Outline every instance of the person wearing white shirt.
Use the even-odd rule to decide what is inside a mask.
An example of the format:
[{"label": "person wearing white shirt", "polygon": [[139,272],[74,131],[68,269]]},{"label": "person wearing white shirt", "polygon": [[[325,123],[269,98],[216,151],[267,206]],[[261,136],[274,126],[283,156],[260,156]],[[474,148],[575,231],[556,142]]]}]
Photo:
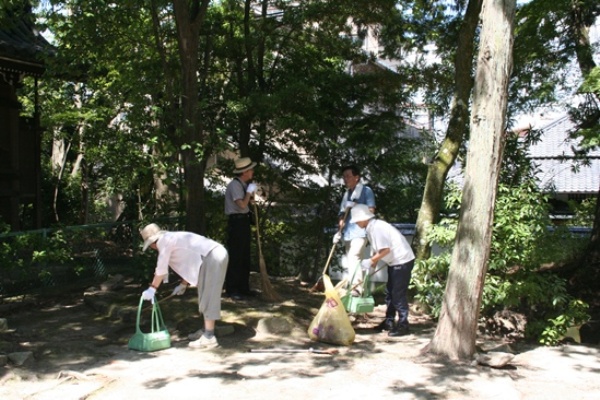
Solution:
[{"label": "person wearing white shirt", "polygon": [[154,276],[149,288],[142,293],[142,297],[146,300],[154,302],[156,292],[162,283],[168,277],[169,267],[183,279],[173,291],[171,295],[183,295],[188,286],[197,286],[198,308],[204,319],[204,329],[190,335],[189,347],[204,349],[215,347],[219,344],[214,334],[216,320],[221,319],[221,297],[228,264],[228,253],[224,246],[213,240],[191,232],[179,231],[172,232],[163,230],[156,224],[152,223],[143,228],[140,233],[144,241],[143,252],[148,248],[156,250],[158,254]]},{"label": "person wearing white shirt", "polygon": [[[366,230],[367,237],[371,247],[371,257],[361,262],[362,267],[368,271],[374,268],[380,260],[388,265],[388,279],[385,292],[386,312],[386,318],[377,328],[381,330],[388,330],[388,336],[394,337],[409,334],[409,307],[407,293],[415,258],[414,254],[406,238],[392,225],[382,220],[376,218],[366,205],[358,204],[351,209],[351,221]],[[394,321],[397,314],[398,320]]]}]

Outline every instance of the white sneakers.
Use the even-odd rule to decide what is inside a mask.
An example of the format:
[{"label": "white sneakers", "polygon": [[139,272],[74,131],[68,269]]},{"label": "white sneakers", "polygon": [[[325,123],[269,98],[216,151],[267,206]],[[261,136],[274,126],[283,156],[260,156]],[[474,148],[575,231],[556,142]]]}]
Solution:
[{"label": "white sneakers", "polygon": [[[218,343],[216,337],[214,336],[210,339],[205,336],[202,335],[196,340],[189,342],[188,346],[192,348],[203,349],[208,349],[213,348],[218,346]],[[195,333],[189,336],[195,335],[197,332],[196,333]]]},{"label": "white sneakers", "polygon": [[191,341],[193,341],[197,340],[203,335],[204,331],[201,329],[199,329],[199,330],[195,332],[188,335],[188,339]]}]

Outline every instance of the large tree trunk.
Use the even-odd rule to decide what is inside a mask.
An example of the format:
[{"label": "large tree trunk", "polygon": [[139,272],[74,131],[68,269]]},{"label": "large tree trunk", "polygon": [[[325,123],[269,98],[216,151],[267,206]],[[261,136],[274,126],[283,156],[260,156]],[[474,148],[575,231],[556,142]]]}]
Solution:
[{"label": "large tree trunk", "polygon": [[482,12],[482,29],[473,96],[473,108],[470,121],[471,133],[459,223],[440,319],[434,336],[428,347],[429,351],[455,359],[469,359],[475,352],[477,325],[491,242],[494,205],[505,139],[505,123],[508,85],[512,64],[513,28],[516,0],[484,0]]},{"label": "large tree trunk", "polygon": [[[182,127],[184,135],[185,150],[182,151],[186,192],[186,230],[198,233],[204,233],[205,229],[204,194],[204,163],[197,155],[197,150],[204,147],[204,132],[198,117],[199,113],[199,85],[198,81],[199,51],[199,32],[206,15],[207,8],[210,0],[197,0],[193,1],[179,0],[174,0],[173,4],[177,28],[179,52],[181,63],[183,99],[182,97],[183,112]],[[206,159],[206,154],[202,157]]]},{"label": "large tree trunk", "polygon": [[437,154],[428,170],[422,203],[417,218],[415,233],[412,244],[418,259],[428,259],[431,252],[431,243],[426,239],[428,232],[432,225],[438,222],[444,196],[444,184],[449,171],[456,159],[466,131],[469,107],[469,100],[473,84],[472,73],[475,37],[483,0],[470,0],[459,33],[456,56],[454,61],[455,77],[455,91],[450,114],[450,119],[446,135]]}]

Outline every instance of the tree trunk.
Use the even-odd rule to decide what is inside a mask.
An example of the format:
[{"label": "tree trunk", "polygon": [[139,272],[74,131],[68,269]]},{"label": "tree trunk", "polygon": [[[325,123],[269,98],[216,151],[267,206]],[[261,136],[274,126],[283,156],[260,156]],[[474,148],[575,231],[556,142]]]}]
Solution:
[{"label": "tree trunk", "polygon": [[199,63],[199,32],[206,15],[209,0],[197,0],[193,1],[173,0],[173,6],[177,28],[179,54],[181,62],[183,118],[181,122],[184,137],[183,142],[186,148],[182,152],[186,192],[186,229],[192,232],[204,233],[205,229],[204,196],[204,170],[202,158],[206,159],[207,155],[199,156],[197,151],[203,150],[205,136],[199,118],[199,85],[197,76]]},{"label": "tree trunk", "polygon": [[494,205],[505,139],[505,123],[508,85],[512,64],[513,28],[516,0],[484,0],[482,11],[482,29],[473,96],[473,108],[470,121],[471,134],[467,160],[465,183],[457,233],[440,319],[434,336],[428,347],[429,351],[455,359],[469,359],[475,352],[477,325],[491,242]]},{"label": "tree trunk", "polygon": [[469,100],[473,84],[472,72],[475,37],[483,0],[471,0],[468,5],[462,25],[460,29],[456,55],[454,63],[455,75],[455,91],[446,135],[437,154],[428,170],[422,203],[417,218],[415,233],[412,244],[417,258],[423,260],[429,258],[431,251],[431,243],[426,239],[428,232],[432,225],[438,222],[444,198],[444,184],[449,171],[456,159],[466,131],[469,107]]}]

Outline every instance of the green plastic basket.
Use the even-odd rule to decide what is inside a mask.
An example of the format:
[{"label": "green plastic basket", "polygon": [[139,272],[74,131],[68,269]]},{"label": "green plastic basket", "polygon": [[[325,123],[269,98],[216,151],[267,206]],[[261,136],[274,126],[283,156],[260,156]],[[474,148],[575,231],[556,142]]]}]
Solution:
[{"label": "green plastic basket", "polygon": [[[371,295],[370,288],[370,278],[371,274],[367,273],[366,274],[364,281],[362,284],[363,289],[361,296],[357,297],[351,295],[350,289],[347,294],[341,298],[341,300],[347,312],[350,313],[359,314],[371,312],[374,310],[375,304],[374,299]],[[347,287],[350,288],[355,275],[357,270],[356,268],[352,278]]]},{"label": "green plastic basket", "polygon": [[161,350],[171,347],[171,341],[170,334],[166,327],[157,301],[154,298],[151,317],[151,332],[145,333],[141,331],[140,324],[140,319],[143,303],[143,298],[140,297],[136,321],[136,332],[130,339],[128,345],[129,349],[145,352],[149,352]]}]

